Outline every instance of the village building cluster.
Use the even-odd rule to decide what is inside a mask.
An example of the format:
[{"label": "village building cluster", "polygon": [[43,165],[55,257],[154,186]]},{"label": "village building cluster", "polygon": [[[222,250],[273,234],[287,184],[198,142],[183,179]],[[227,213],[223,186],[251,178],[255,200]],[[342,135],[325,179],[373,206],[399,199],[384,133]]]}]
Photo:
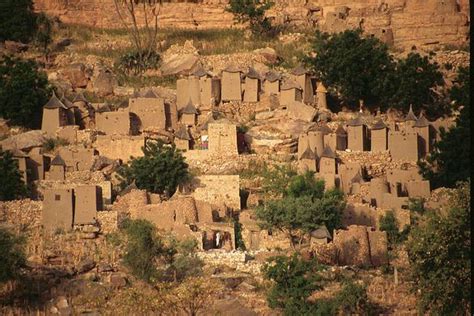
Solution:
[{"label": "village building cluster", "polygon": [[[122,163],[143,155],[141,149],[148,139],[163,138],[185,152],[185,156],[219,155],[233,159],[242,152],[245,145],[236,124],[215,114],[220,104],[228,102],[259,103],[264,97],[275,101],[274,108],[291,111],[328,112],[325,87],[302,67],[297,67],[288,76],[272,71],[262,75],[252,68],[245,72],[231,64],[217,76],[201,68],[177,80],[176,102],[169,102],[150,89],[131,95],[127,106],[111,110],[91,105],[80,92],[71,100],[53,95],[43,109],[42,130],[49,137],[66,139],[70,145],[59,148],[55,155],[45,154],[40,147],[31,148],[28,153],[12,148],[26,183],[47,182],[63,183],[62,187],[49,188],[38,194],[43,200],[43,226],[49,230],[70,230],[76,226],[97,224],[98,212],[114,211],[128,214],[133,218],[148,219],[161,229],[183,236],[196,238],[202,250],[217,248],[232,250],[236,248],[235,224],[229,220],[239,214],[242,237],[247,249],[254,251],[289,247],[289,242],[283,234],[262,229],[248,211],[243,209],[239,175],[202,175],[180,188],[170,200],[164,201],[157,195],[130,187],[116,198],[112,193],[112,179],[95,183],[75,184],[69,181],[72,173],[94,170],[102,157]],[[342,162],[338,152],[388,152],[392,160],[406,161],[414,163],[428,154],[432,150],[437,131],[421,112],[417,117],[411,109],[402,122],[384,122],[380,116],[368,121],[359,113],[333,130],[324,122],[317,124],[299,135],[296,156],[299,174],[309,171],[325,181],[326,189],[339,188],[348,196],[360,194],[364,186],[369,189],[361,204],[349,203],[344,213],[343,224],[348,228],[330,232],[323,226],[311,234],[311,243],[318,245],[333,244],[338,250],[338,261],[342,264],[365,264],[380,265],[386,262],[387,234],[378,230],[378,219],[388,210],[394,210],[402,229],[410,220],[407,206],[410,198],[426,198],[430,196],[430,182],[422,179],[416,168],[391,169],[383,176],[369,179],[363,166],[358,163]]]}]

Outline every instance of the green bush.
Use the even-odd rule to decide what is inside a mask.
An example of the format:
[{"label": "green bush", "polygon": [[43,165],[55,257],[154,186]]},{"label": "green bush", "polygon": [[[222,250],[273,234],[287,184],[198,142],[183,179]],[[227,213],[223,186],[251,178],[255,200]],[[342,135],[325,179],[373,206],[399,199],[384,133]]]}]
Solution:
[{"label": "green bush", "polygon": [[459,115],[456,120],[456,125],[447,131],[441,130],[441,140],[435,144],[433,150],[425,161],[421,161],[418,163],[421,172],[424,178],[430,180],[433,188],[443,187],[454,187],[458,181],[466,181],[470,176],[471,161],[470,152],[470,141],[471,137],[470,128],[470,77],[469,68],[460,68],[457,78],[456,83],[450,91],[451,98],[457,107],[462,107]]},{"label": "green bush", "polygon": [[447,215],[441,215],[441,212],[427,212],[424,221],[422,221],[411,230],[407,244],[407,249],[410,261],[410,273],[413,280],[413,286],[419,296],[419,305],[422,314],[441,315],[465,315],[470,314],[471,308],[471,222],[470,195],[470,181],[459,184],[450,202],[450,207]]},{"label": "green bush", "polygon": [[123,258],[123,262],[130,270],[132,274],[138,278],[148,282],[152,281],[158,277],[157,271],[156,260],[163,252],[164,248],[163,242],[157,233],[154,225],[146,220],[138,219],[140,220],[127,220],[123,222],[122,229],[125,233],[127,237],[127,241],[126,252]]},{"label": "green bush", "polygon": [[0,201],[5,201],[12,200],[24,197],[27,193],[27,189],[22,178],[22,175],[19,170],[17,161],[14,159],[12,154],[8,151],[3,151],[0,147]]},{"label": "green bush", "polygon": [[69,145],[69,144],[68,140],[61,138],[47,138],[45,142],[43,144],[43,150],[46,152],[51,152],[55,149],[60,146],[64,146]]},{"label": "green bush", "polygon": [[46,74],[38,69],[36,62],[29,60],[23,60],[19,58],[14,58],[6,56],[0,56],[0,117],[10,120],[11,123],[31,128],[40,128],[41,124],[42,107],[48,100],[51,91],[48,82]]},{"label": "green bush", "polygon": [[158,53],[152,51],[150,52],[130,52],[122,55],[116,63],[115,67],[118,71],[123,73],[127,75],[135,75],[143,74],[147,70],[151,69],[155,69],[159,68],[160,56]]},{"label": "green bush", "polygon": [[319,273],[321,268],[314,260],[308,261],[301,258],[295,252],[291,257],[279,256],[270,258],[267,263],[261,268],[265,278],[274,282],[273,286],[269,290],[267,294],[267,300],[270,307],[282,309],[285,315],[307,315],[316,309],[307,300],[314,291],[322,289],[322,279]]},{"label": "green bush", "polygon": [[0,227],[0,283],[8,281],[17,277],[20,269],[26,262],[26,258],[24,252],[24,239],[16,236],[9,231],[4,228]]},{"label": "green bush", "polygon": [[344,283],[343,287],[337,294],[332,303],[334,308],[337,312],[333,314],[352,315],[378,315],[375,307],[369,300],[367,295],[366,288],[364,285],[357,284],[351,281],[349,281]]},{"label": "green bush", "polygon": [[144,156],[132,159],[129,164],[121,166],[118,172],[121,182],[121,187],[124,188],[134,182],[139,189],[144,189],[150,192],[163,194],[167,197],[171,197],[177,189],[178,185],[188,180],[190,177],[188,170],[188,165],[185,163],[184,158],[174,144],[166,145],[160,140],[156,141],[147,141],[143,150]]},{"label": "green bush", "polygon": [[269,19],[265,16],[265,12],[275,4],[271,1],[267,0],[230,0],[226,11],[233,13],[238,22],[243,23],[249,22],[250,29],[254,35],[261,35],[272,36],[276,35]]}]

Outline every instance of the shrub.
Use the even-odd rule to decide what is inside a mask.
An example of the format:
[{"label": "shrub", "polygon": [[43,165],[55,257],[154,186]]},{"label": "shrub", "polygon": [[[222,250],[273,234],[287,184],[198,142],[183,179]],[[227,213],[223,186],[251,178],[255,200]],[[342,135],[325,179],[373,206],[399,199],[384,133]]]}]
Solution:
[{"label": "shrub", "polygon": [[3,151],[0,147],[0,201],[5,201],[12,200],[26,196],[27,190],[18,167],[17,161],[14,159],[12,154],[8,151]]},{"label": "shrub", "polygon": [[11,123],[32,128],[39,128],[41,124],[42,107],[48,100],[50,89],[46,74],[38,69],[38,65],[33,61],[5,56],[0,56],[0,116],[11,121]]},{"label": "shrub", "polygon": [[126,252],[123,258],[123,262],[130,270],[132,274],[138,278],[148,282],[153,281],[157,276],[157,272],[155,260],[163,253],[164,248],[162,240],[157,234],[155,226],[147,220],[138,219],[140,220],[128,220],[124,221],[122,228],[127,237],[127,241]]},{"label": "shrub", "polygon": [[466,181],[470,176],[471,159],[470,154],[470,146],[465,146],[470,143],[470,79],[469,68],[461,68],[458,73],[457,82],[450,91],[451,98],[458,107],[462,107],[459,115],[456,120],[456,125],[447,131],[441,130],[441,140],[435,144],[433,150],[426,160],[418,163],[421,172],[424,178],[430,180],[433,187],[435,188],[443,186],[448,187],[454,187],[458,181]]},{"label": "shrub", "polygon": [[18,276],[19,270],[26,262],[26,258],[24,252],[24,239],[16,236],[9,231],[4,228],[0,227],[0,254],[1,252],[0,261],[0,283],[8,281]]},{"label": "shrub", "polygon": [[43,144],[43,150],[46,152],[51,152],[55,149],[60,146],[64,146],[69,145],[69,144],[68,140],[61,138],[47,138],[45,142]]},{"label": "shrub", "polygon": [[149,69],[158,69],[160,60],[160,55],[154,51],[148,52],[139,52],[133,51],[126,54],[120,57],[118,61],[116,62],[115,67],[119,72],[122,72],[127,75],[138,75],[143,73]]},{"label": "shrub", "polygon": [[398,243],[400,241],[399,238],[400,237],[399,232],[399,225],[398,221],[395,216],[393,210],[388,210],[385,215],[381,215],[380,218],[379,222],[380,228],[379,226],[380,231],[386,231],[389,244],[393,245]]},{"label": "shrub", "polygon": [[268,305],[272,308],[279,308],[283,310],[285,315],[304,315],[313,310],[314,312],[314,306],[307,301],[308,298],[313,292],[322,288],[321,281],[322,280],[319,274],[321,267],[313,260],[308,261],[303,259],[295,253],[291,257],[279,256],[268,259],[268,262],[261,268],[265,278],[274,282],[273,286],[269,290],[267,296]]},{"label": "shrub", "polygon": [[188,170],[188,165],[185,163],[184,158],[174,144],[166,145],[160,140],[156,141],[147,141],[143,149],[144,157],[133,158],[128,165],[124,165],[117,171],[121,180],[121,187],[124,188],[134,182],[139,189],[144,189],[154,193],[163,194],[167,197],[171,197],[177,189],[178,185],[188,180],[190,177]]},{"label": "shrub", "polygon": [[269,19],[265,16],[265,12],[275,4],[273,2],[266,0],[230,0],[227,10],[228,11],[234,14],[238,22],[243,23],[249,22],[250,29],[254,35],[266,35],[271,36],[276,35],[272,32],[273,28]]},{"label": "shrub", "polygon": [[459,184],[450,202],[450,207],[447,215],[441,215],[437,212],[426,213],[426,220],[421,222],[411,230],[407,244],[407,249],[410,261],[410,273],[413,279],[413,286],[419,295],[419,307],[424,315],[428,310],[430,314],[441,315],[463,315],[470,314],[471,308],[471,236],[470,181]]},{"label": "shrub", "polygon": [[335,310],[340,314],[345,315],[378,315],[376,312],[375,307],[369,300],[367,295],[366,288],[364,285],[357,284],[351,281],[349,281],[344,283],[343,287],[337,294],[333,301],[333,305]]},{"label": "shrub", "polygon": [[168,253],[173,252],[173,255],[168,259],[171,259],[170,268],[169,268],[173,275],[173,280],[176,282],[181,282],[187,278],[200,276],[202,273],[203,263],[201,259],[196,256],[197,242],[195,239],[186,239],[176,243],[174,246],[168,246]]}]

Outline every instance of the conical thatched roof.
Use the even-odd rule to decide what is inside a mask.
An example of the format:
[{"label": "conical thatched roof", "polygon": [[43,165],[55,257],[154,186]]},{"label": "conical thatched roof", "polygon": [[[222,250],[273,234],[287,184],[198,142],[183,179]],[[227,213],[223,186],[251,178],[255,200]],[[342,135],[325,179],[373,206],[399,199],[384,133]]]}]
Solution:
[{"label": "conical thatched roof", "polygon": [[301,156],[300,159],[309,159],[314,160],[316,158],[315,154],[311,149],[309,145],[309,143],[307,147]]},{"label": "conical thatched roof", "polygon": [[380,130],[386,128],[387,128],[387,127],[383,121],[381,120],[383,119],[379,119],[372,127],[371,129],[374,130]]},{"label": "conical thatched roof", "polygon": [[281,90],[286,90],[295,89],[302,90],[301,85],[295,81],[293,80],[288,80],[284,82],[281,87]]},{"label": "conical thatched roof", "polygon": [[56,95],[53,90],[53,94],[50,99],[44,106],[44,108],[49,109],[51,109],[62,108],[67,110],[68,109],[66,105],[58,99]]},{"label": "conical thatched roof", "polygon": [[249,69],[246,75],[246,77],[253,79],[261,79],[260,75],[253,67],[249,67]]},{"label": "conical thatched roof", "polygon": [[58,155],[57,154],[53,160],[52,160],[50,164],[53,165],[60,165],[65,166],[66,164],[65,162],[59,154]]},{"label": "conical thatched roof", "polygon": [[292,68],[291,74],[297,76],[304,75],[302,74],[306,74],[309,72],[301,65],[298,66],[293,69]]},{"label": "conical thatched roof", "polygon": [[273,71],[270,71],[265,74],[265,80],[270,82],[274,82],[278,80],[281,80],[281,74],[278,73]]},{"label": "conical thatched roof", "polygon": [[356,117],[349,121],[348,124],[350,126],[359,126],[363,125],[363,122],[360,114],[357,114]]},{"label": "conical thatched roof", "polygon": [[412,105],[410,105],[409,111],[406,117],[405,116],[405,121],[416,121],[417,119],[417,118],[414,113],[412,107]]},{"label": "conical thatched roof", "polygon": [[231,64],[227,66],[223,71],[233,73],[242,72],[242,71],[239,67],[234,64]]},{"label": "conical thatched roof", "polygon": [[210,74],[201,66],[193,72],[192,75],[200,78],[201,77],[207,76]]},{"label": "conical thatched roof", "polygon": [[193,104],[190,98],[186,106],[182,109],[181,108],[181,113],[184,114],[198,114],[196,107]]},{"label": "conical thatched roof", "polygon": [[419,117],[416,121],[414,125],[414,127],[427,127],[429,126],[429,122],[424,116],[422,112]]},{"label": "conical thatched roof", "polygon": [[324,225],[321,226],[315,230],[313,230],[310,234],[312,238],[321,239],[325,238],[332,239],[332,238],[326,226]]},{"label": "conical thatched roof", "polygon": [[335,153],[332,150],[329,146],[326,146],[323,151],[321,155],[321,157],[331,158],[335,159],[336,157]]},{"label": "conical thatched roof", "polygon": [[175,137],[181,139],[185,140],[189,140],[191,139],[187,128],[183,125],[179,126],[175,133]]},{"label": "conical thatched roof", "polygon": [[335,132],[337,134],[335,135],[346,136],[347,134],[347,133],[341,124],[337,127],[337,128]]}]

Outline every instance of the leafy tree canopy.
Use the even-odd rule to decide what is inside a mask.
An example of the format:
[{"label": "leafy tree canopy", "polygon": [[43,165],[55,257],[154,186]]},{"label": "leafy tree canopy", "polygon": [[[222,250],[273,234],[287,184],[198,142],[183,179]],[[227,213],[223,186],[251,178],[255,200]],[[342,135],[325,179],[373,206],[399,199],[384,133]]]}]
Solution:
[{"label": "leafy tree canopy", "polygon": [[33,0],[2,0],[0,3],[0,41],[10,40],[23,42],[27,42],[31,40],[36,29],[36,17],[33,11]]},{"label": "leafy tree canopy", "polygon": [[11,123],[32,128],[40,128],[41,123],[42,107],[47,101],[51,90],[45,73],[39,70],[37,65],[34,61],[6,56],[0,56],[0,116],[11,121]]},{"label": "leafy tree canopy", "polygon": [[144,157],[133,158],[129,164],[123,166],[119,169],[118,173],[121,178],[121,186],[124,188],[134,182],[139,189],[144,189],[154,193],[163,194],[168,197],[172,196],[179,185],[189,179],[188,166],[185,162],[184,158],[174,144],[166,145],[160,140],[156,141],[147,141],[143,149]]},{"label": "leafy tree canopy", "polygon": [[23,247],[24,243],[24,239],[16,236],[9,231],[4,228],[0,227],[0,254],[1,252],[0,261],[0,283],[8,281],[15,278],[18,274],[19,270],[26,262],[26,260]]},{"label": "leafy tree canopy", "polygon": [[469,68],[461,68],[458,73],[457,84],[451,89],[450,94],[452,99],[458,107],[462,106],[459,115],[456,120],[456,124],[447,131],[441,130],[441,140],[435,144],[432,152],[425,161],[420,161],[419,165],[422,175],[427,179],[431,181],[433,187],[438,187],[442,186],[449,187],[454,187],[458,181],[462,181],[467,180],[470,176],[471,159],[470,154],[470,141],[471,137],[470,132],[470,83]]},{"label": "leafy tree canopy", "polygon": [[270,21],[265,16],[265,12],[275,4],[271,1],[267,0],[230,0],[228,6],[226,10],[234,14],[237,20],[242,23],[249,22],[251,31],[255,34],[266,33],[270,32],[272,27]]},{"label": "leafy tree canopy", "polygon": [[27,194],[27,190],[25,185],[22,179],[22,176],[18,168],[18,163],[13,157],[12,153],[8,151],[3,151],[0,147],[0,201],[5,201],[12,200],[23,197]]},{"label": "leafy tree canopy", "polygon": [[450,203],[450,209],[446,215],[442,215],[435,212],[428,213],[425,221],[421,222],[411,231],[407,244],[407,248],[411,265],[411,273],[414,280],[413,284],[420,296],[419,302],[422,313],[428,311],[434,315],[459,315],[470,314],[471,306],[471,231],[470,220],[471,216],[470,201],[470,182],[464,182],[459,185]]}]

